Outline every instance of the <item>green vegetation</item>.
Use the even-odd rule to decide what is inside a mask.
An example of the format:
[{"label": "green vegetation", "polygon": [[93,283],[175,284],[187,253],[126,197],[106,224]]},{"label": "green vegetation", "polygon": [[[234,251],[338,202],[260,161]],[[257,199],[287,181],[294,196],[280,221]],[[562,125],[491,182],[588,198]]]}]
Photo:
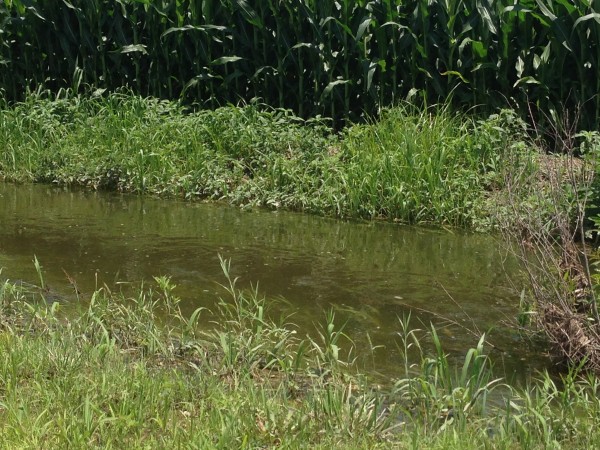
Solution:
[{"label": "green vegetation", "polygon": [[343,217],[382,218],[407,223],[429,223],[484,228],[490,225],[507,172],[523,172],[524,183],[534,166],[536,156],[522,122],[508,110],[480,122],[463,115],[454,115],[444,108],[417,109],[407,105],[384,111],[380,119],[372,123],[349,127],[340,135],[334,135],[323,122],[302,120],[283,110],[271,110],[254,105],[188,113],[177,103],[123,94],[115,94],[83,97],[66,94],[62,97],[48,98],[43,95],[31,95],[25,102],[0,108],[0,173],[6,180],[38,181],[142,193],[225,200],[237,205],[262,205]]},{"label": "green vegetation", "polygon": [[[381,389],[373,389],[362,376],[353,374],[352,363],[343,360],[350,342],[329,314],[317,339],[301,338],[289,320],[272,321],[269,309],[274,304],[252,291],[241,291],[229,276],[229,262],[222,261],[226,282],[217,312],[198,310],[188,318],[181,315],[174,287],[167,278],[158,278],[131,299],[103,288],[81,303],[80,315],[66,319],[55,303],[51,306],[38,296],[33,302],[23,289],[5,281],[0,287],[0,370],[1,400],[0,442],[4,448],[124,448],[249,448],[280,446],[287,448],[549,448],[592,448],[600,444],[596,431],[600,420],[599,383],[594,377],[580,379],[576,370],[564,376],[559,384],[546,373],[526,389],[511,388],[490,377],[490,362],[483,352],[484,338],[466,353],[462,367],[452,369],[433,328],[429,334],[436,350],[428,355],[421,346],[428,334],[410,328],[408,318],[399,322],[398,344],[404,353],[398,380]],[[213,327],[200,326],[199,315],[209,315],[215,320]]]},{"label": "green vegetation", "polygon": [[[381,390],[356,372],[346,346],[351,345],[331,312],[315,336],[302,339],[289,319],[272,320],[268,310],[273,302],[237,288],[224,261],[226,295],[213,313],[201,310],[184,317],[169,278],[159,278],[132,298],[103,289],[80,301],[80,310],[66,313],[38,298],[41,291],[5,282],[0,289],[0,371],[1,399],[0,443],[7,448],[62,447],[142,447],[252,448],[260,446],[359,448],[586,448],[600,445],[595,433],[600,421],[597,378],[582,371],[599,363],[592,340],[589,354],[559,354],[575,364],[559,381],[544,373],[525,388],[511,387],[491,377],[490,362],[484,353],[484,337],[466,353],[462,366],[452,367],[434,328],[426,334],[410,327],[408,319],[399,320],[400,374]],[[305,121],[288,112],[256,104],[190,113],[179,103],[122,93],[83,95],[68,91],[32,94],[25,101],[0,107],[0,176],[9,181],[38,181],[151,194],[223,200],[236,204],[281,207],[342,217],[382,218],[409,223],[432,223],[481,228],[499,226],[519,235],[525,262],[533,244],[547,266],[529,266],[532,289],[522,297],[535,303],[522,317],[532,317],[564,336],[564,323],[580,325],[577,341],[597,337],[595,297],[573,297],[583,268],[563,265],[562,247],[572,251],[571,218],[582,233],[583,209],[594,191],[595,158],[599,151],[597,133],[569,134],[568,158],[542,156],[523,121],[508,109],[480,121],[439,107],[422,110],[406,104],[385,110],[377,121],[350,126],[335,135],[325,121]],[[553,304],[564,306],[560,322],[550,322]],[[582,151],[588,159],[575,165],[574,150]],[[212,327],[200,320],[201,315],[211,315]],[[424,340],[432,341],[432,355],[425,350]]]},{"label": "green vegetation", "polygon": [[[600,318],[596,301],[599,282],[586,251],[586,224],[597,223],[600,96],[600,14],[598,3],[586,0],[454,1],[382,1],[247,0],[151,2],[145,0],[49,1],[4,0],[0,5],[0,177],[5,180],[40,182],[289,209],[327,215],[480,229],[503,228],[509,241],[516,240],[531,285],[523,293],[522,323],[534,322],[571,368],[558,383],[545,373],[527,389],[511,388],[492,378],[482,340],[466,354],[463,367],[451,369],[434,328],[429,334],[435,353],[428,356],[407,319],[399,322],[404,371],[385,391],[374,390],[363,377],[354,374],[339,348],[346,337],[329,314],[317,340],[299,338],[290,322],[270,320],[266,300],[238,289],[223,261],[227,284],[211,329],[199,326],[200,310],[184,318],[168,278],[160,278],[133,299],[104,289],[95,292],[80,312],[64,317],[57,309],[7,281],[0,289],[0,443],[7,448],[213,447],[458,448],[586,448],[600,445],[595,435],[600,417],[597,378],[581,376],[584,368],[600,373]],[[565,156],[548,156],[540,148]]]},{"label": "green vegetation", "polygon": [[587,0],[564,0],[440,1],[292,0],[277,1],[215,0],[192,1],[99,0],[84,2],[4,0],[0,5],[0,91],[12,100],[22,100],[26,90],[43,86],[54,90],[87,85],[112,90],[126,85],[141,95],[173,99],[181,97],[201,105],[212,107],[257,98],[274,107],[289,108],[302,117],[324,116],[356,120],[365,113],[373,117],[382,106],[390,106],[413,96],[428,104],[444,102],[451,96],[455,105],[484,108],[513,106],[527,113],[530,104],[539,118],[583,106],[583,128],[595,127],[600,114],[599,82],[600,32],[598,3]]},{"label": "green vegetation", "polygon": [[[546,156],[538,172],[537,188],[523,200],[517,195],[509,195],[507,206],[513,217],[502,230],[506,238],[515,243],[515,254],[521,259],[521,265],[529,280],[528,286],[522,295],[523,314],[520,319],[522,325],[535,325],[551,348],[551,353],[564,363],[584,367],[591,372],[600,373],[600,317],[597,304],[600,288],[597,268],[599,255],[597,239],[593,242],[592,238],[598,231],[597,204],[598,163],[600,135],[596,132],[577,135],[565,134],[558,141],[565,151],[564,155]],[[581,143],[578,149],[573,147],[576,137]],[[537,212],[546,208],[548,213],[545,217]],[[511,182],[507,181],[509,192]],[[576,150],[581,156],[575,156]]]}]

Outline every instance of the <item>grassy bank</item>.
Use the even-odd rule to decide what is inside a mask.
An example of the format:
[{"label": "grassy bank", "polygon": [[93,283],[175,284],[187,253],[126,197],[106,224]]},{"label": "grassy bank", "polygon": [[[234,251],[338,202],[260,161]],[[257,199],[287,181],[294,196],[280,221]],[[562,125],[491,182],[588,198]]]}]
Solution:
[{"label": "grassy bank", "polygon": [[473,227],[488,227],[498,207],[498,193],[502,190],[507,173],[521,173],[524,180],[532,172],[536,156],[523,124],[510,110],[481,121],[440,108],[420,110],[410,106],[401,106],[384,112],[379,120],[369,124],[351,126],[335,136],[325,122],[304,122],[285,111],[260,108],[255,105],[187,113],[176,103],[124,94],[83,97],[66,95],[49,99],[42,95],[32,95],[23,103],[0,108],[0,175],[8,180],[48,182],[141,193],[224,200],[237,205],[261,205],[343,217],[382,218],[407,223],[421,223]]},{"label": "grassy bank", "polygon": [[[462,367],[451,367],[434,330],[426,334],[410,329],[407,319],[399,322],[397,342],[406,357],[398,363],[398,377],[384,389],[376,389],[341,356],[351,343],[330,314],[323,322],[319,340],[303,339],[289,321],[273,321],[268,313],[271,302],[237,288],[228,275],[229,264],[223,260],[225,282],[217,311],[199,311],[187,319],[180,314],[175,287],[165,278],[158,278],[131,299],[103,289],[82,300],[79,313],[65,318],[58,308],[8,282],[0,285],[0,442],[4,448],[254,448],[266,447],[308,448],[591,448],[600,444],[596,431],[600,420],[599,382],[593,377],[582,379],[572,372],[557,383],[545,374],[526,389],[518,390],[491,379],[489,361],[483,352],[484,340],[466,353]],[[199,327],[197,314],[210,314],[215,321],[213,329]],[[432,338],[436,351],[426,355],[419,343]]]}]

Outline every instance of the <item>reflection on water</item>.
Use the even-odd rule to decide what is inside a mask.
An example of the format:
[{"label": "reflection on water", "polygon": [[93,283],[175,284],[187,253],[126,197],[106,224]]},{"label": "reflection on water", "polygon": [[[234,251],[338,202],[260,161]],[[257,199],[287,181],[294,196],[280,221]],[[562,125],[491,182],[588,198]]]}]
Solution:
[{"label": "reflection on water", "polygon": [[[246,211],[226,206],[83,191],[71,191],[50,186],[20,186],[0,184],[0,265],[3,269],[1,277],[35,282],[36,276],[32,261],[35,254],[43,266],[46,281],[54,290],[72,296],[65,272],[76,280],[81,292],[90,292],[98,285],[113,286],[116,281],[138,282],[159,274],[171,276],[187,311],[214,304],[222,277],[218,255],[232,259],[232,273],[245,286],[258,282],[261,291],[270,296],[282,296],[288,301],[293,320],[307,331],[322,321],[325,309],[336,308],[338,321],[347,321],[346,330],[359,348],[370,339],[373,344],[386,346],[368,357],[376,366],[373,370],[394,377],[401,365],[394,342],[398,329],[398,318],[412,310],[412,316],[426,324],[444,317],[471,329],[490,330],[493,342],[503,351],[494,356],[497,365],[520,376],[546,362],[540,357],[535,357],[503,322],[513,321],[519,300],[506,275],[516,273],[515,262],[507,256],[502,244],[488,236],[400,226],[383,223],[348,222],[292,213],[261,211]],[[478,340],[459,326],[449,326],[440,332],[448,352],[460,354]]]}]

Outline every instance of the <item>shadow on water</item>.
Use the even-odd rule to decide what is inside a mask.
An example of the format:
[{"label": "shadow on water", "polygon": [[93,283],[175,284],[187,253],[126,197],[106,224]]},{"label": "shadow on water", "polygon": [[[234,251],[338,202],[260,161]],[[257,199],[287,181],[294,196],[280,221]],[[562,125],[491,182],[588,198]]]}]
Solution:
[{"label": "shadow on water", "polygon": [[[259,281],[260,291],[271,297],[282,296],[287,300],[286,313],[293,313],[292,320],[306,333],[324,320],[324,310],[334,308],[338,323],[347,322],[345,330],[354,340],[360,361],[375,376],[396,377],[402,364],[395,343],[399,327],[398,318],[411,312],[415,326],[420,320],[425,328],[432,322],[439,326],[446,350],[453,355],[462,355],[478,339],[464,329],[487,331],[499,350],[491,352],[496,366],[506,376],[522,379],[533,371],[544,367],[548,361],[519,337],[507,323],[514,323],[520,297],[509,281],[517,278],[516,262],[508,255],[505,246],[490,236],[400,226],[384,223],[349,222],[300,214],[259,210],[245,211],[228,206],[63,189],[51,186],[20,186],[0,184],[0,265],[3,278],[35,282],[36,276],[32,261],[35,254],[43,266],[46,284],[66,298],[76,298],[65,274],[76,280],[79,291],[86,293],[105,283],[112,288],[119,282],[138,283],[158,275],[171,276],[187,312],[201,306],[212,307],[220,290],[217,283],[223,281],[218,255],[232,259],[232,276],[239,277],[242,287]],[[365,351],[371,345],[382,346],[373,352]],[[441,317],[454,322],[449,326]]]}]

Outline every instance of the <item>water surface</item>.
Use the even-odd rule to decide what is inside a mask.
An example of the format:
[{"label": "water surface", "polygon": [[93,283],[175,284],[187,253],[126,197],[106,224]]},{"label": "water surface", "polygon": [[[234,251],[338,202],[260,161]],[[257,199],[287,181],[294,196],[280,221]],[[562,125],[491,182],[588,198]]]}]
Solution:
[{"label": "water surface", "polygon": [[[519,295],[511,280],[517,279],[517,268],[504,243],[493,237],[460,232],[399,226],[387,223],[349,222],[294,213],[259,210],[245,211],[229,206],[59,188],[53,186],[0,184],[0,264],[3,278],[36,283],[37,277],[32,261],[35,255],[43,266],[46,283],[67,301],[77,301],[65,274],[76,280],[80,291],[87,293],[104,284],[114,289],[117,282],[139,282],[160,274],[170,276],[187,312],[201,306],[212,307],[222,291],[216,283],[223,281],[218,255],[231,259],[232,275],[239,277],[242,287],[258,282],[260,291],[270,297],[283,296],[289,303],[285,312],[294,312],[293,321],[301,326],[300,333],[313,332],[316,323],[322,323],[327,309],[334,308],[338,322],[347,322],[346,331],[355,341],[361,361],[371,372],[392,378],[399,375],[402,362],[395,344],[399,329],[398,318],[411,312],[414,325],[445,322],[442,317],[460,324],[443,327],[440,332],[447,352],[460,357],[478,339],[466,329],[489,331],[491,340],[500,350],[492,352],[496,367],[520,378],[548,363],[510,328],[518,311]],[[364,351],[369,341],[381,347],[371,355]]]}]

